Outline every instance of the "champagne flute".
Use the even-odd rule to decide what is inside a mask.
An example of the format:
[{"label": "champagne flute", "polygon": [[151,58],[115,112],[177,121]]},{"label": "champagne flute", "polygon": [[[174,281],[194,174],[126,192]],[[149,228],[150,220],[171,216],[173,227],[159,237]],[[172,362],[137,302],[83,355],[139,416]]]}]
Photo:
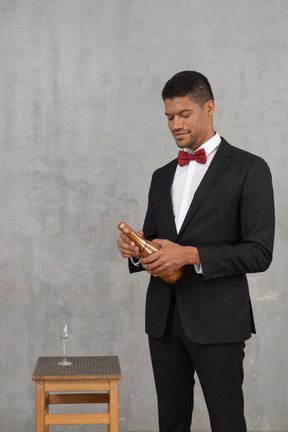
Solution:
[{"label": "champagne flute", "polygon": [[67,317],[62,317],[59,322],[59,326],[58,333],[59,331],[59,336],[63,342],[63,360],[57,364],[63,366],[68,366],[72,364],[71,362],[66,359],[66,343],[70,338],[72,334],[72,329],[70,321]]}]

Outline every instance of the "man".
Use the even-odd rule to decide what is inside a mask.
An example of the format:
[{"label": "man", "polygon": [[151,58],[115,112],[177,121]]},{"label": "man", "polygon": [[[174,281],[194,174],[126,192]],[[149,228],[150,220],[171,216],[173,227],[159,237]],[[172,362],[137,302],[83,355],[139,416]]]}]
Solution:
[{"label": "man", "polygon": [[[213,432],[246,432],[242,387],[243,377],[243,363],[245,342],[255,330],[246,274],[265,271],[271,264],[274,234],[274,209],[272,183],[269,168],[261,158],[230,145],[214,131],[213,116],[215,109],[214,97],[208,79],[198,72],[186,71],[175,75],[165,85],[162,94],[169,127],[180,151],[178,164],[176,159],[156,171],[153,175],[150,190],[148,207],[143,229],[139,234],[162,245],[161,249],[148,257],[140,259],[139,249],[122,232],[118,240],[118,247],[123,257],[129,258],[130,272],[146,270],[151,274],[146,303],[146,324],[158,400],[159,423],[161,432],[189,432],[192,419],[194,374],[198,375],[206,402]],[[174,285],[166,283],[159,275],[184,266],[183,277]],[[189,154],[195,154],[194,160],[189,160]]]}]

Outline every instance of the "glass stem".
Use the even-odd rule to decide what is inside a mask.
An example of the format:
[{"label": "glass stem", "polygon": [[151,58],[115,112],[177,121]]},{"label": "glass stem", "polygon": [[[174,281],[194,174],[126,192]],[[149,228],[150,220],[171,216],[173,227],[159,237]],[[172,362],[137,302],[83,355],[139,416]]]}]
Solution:
[{"label": "glass stem", "polygon": [[66,358],[66,341],[63,341],[63,355],[64,359],[63,359],[65,362]]}]

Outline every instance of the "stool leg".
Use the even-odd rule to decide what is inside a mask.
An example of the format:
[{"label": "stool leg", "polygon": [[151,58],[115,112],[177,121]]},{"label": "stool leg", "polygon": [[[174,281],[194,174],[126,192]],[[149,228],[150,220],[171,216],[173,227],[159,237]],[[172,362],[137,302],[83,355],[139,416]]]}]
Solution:
[{"label": "stool leg", "polygon": [[45,398],[44,385],[44,381],[35,381],[35,431],[38,432],[47,432],[47,430],[45,427],[45,421],[44,423],[45,415]]},{"label": "stool leg", "polygon": [[[44,393],[45,397],[45,406],[44,415],[50,414],[49,413],[49,405],[48,401],[49,396],[49,392],[46,392]],[[49,425],[45,425],[45,416],[44,419],[44,430],[45,432],[49,432]]]},{"label": "stool leg", "polygon": [[109,399],[109,416],[110,422],[108,426],[108,432],[118,432],[119,428],[119,399],[118,384],[118,380],[110,380]]}]

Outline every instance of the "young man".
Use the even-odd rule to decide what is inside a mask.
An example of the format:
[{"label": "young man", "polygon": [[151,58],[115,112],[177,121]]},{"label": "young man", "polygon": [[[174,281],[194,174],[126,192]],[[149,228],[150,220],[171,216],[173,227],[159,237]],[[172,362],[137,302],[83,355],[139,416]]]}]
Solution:
[{"label": "young man", "polygon": [[[186,71],[175,75],[165,85],[162,94],[169,127],[179,149],[179,157],[156,171],[153,175],[149,194],[149,202],[142,235],[162,245],[162,249],[141,260],[138,248],[122,233],[118,240],[118,247],[123,257],[128,258],[131,273],[146,269],[151,274],[146,303],[146,331],[148,335],[158,401],[160,432],[189,432],[192,418],[194,374],[198,375],[206,402],[213,432],[246,432],[242,387],[243,377],[243,363],[245,342],[255,330],[246,274],[265,271],[271,263],[274,235],[274,208],[272,183],[269,168],[261,158],[232,146],[213,129],[213,117],[215,105],[212,91],[208,79],[198,72]],[[174,285],[167,284],[159,275],[184,266],[183,277]]]}]

